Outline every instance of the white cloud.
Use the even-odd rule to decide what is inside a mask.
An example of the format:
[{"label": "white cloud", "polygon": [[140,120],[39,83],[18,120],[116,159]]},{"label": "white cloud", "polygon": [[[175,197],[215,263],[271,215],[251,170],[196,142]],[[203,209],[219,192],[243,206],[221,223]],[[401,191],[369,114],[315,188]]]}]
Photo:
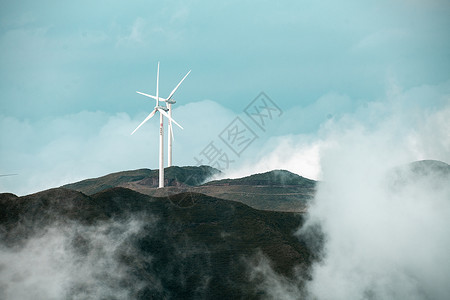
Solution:
[{"label": "white cloud", "polygon": [[[450,227],[449,178],[440,178],[433,174],[419,180],[411,171],[403,174],[407,181],[402,181],[393,175],[393,168],[420,159],[438,159],[448,163],[450,159],[449,128],[450,106],[438,101],[444,94],[435,93],[442,87],[423,87],[397,93],[391,100],[376,103],[360,110],[355,114],[330,123],[322,128],[323,139],[327,141],[326,147],[321,148],[320,159],[323,181],[319,186],[314,204],[310,210],[309,224],[321,224],[326,236],[324,260],[313,267],[313,281],[308,285],[310,296],[325,299],[444,299],[450,291],[444,279],[450,277],[450,266],[446,257],[450,247],[450,240],[444,229]],[[429,101],[441,103],[434,108],[424,109],[421,105],[423,95]]]},{"label": "white cloud", "polygon": [[147,23],[144,18],[140,17],[139,17],[135,19],[131,28],[127,34],[123,36],[119,36],[118,38],[117,45],[125,45],[135,43],[143,43],[145,38],[145,31]]},{"label": "white cloud", "polygon": [[[320,182],[314,203],[310,209],[307,225],[298,232],[309,234],[310,225],[320,224],[325,235],[323,261],[314,264],[312,271],[313,280],[306,284],[310,299],[445,299],[450,292],[446,279],[450,277],[450,265],[446,256],[450,249],[450,239],[446,231],[450,226],[450,178],[434,172],[427,175],[418,175],[409,169],[397,175],[393,169],[419,159],[434,159],[450,163],[450,140],[449,131],[450,109],[447,83],[436,86],[422,86],[403,91],[400,87],[388,93],[386,99],[371,102],[358,108],[355,112],[327,120],[316,134],[281,136],[268,139],[259,152],[252,153],[255,157],[249,162],[245,161],[235,172],[236,176],[246,175],[280,166],[302,175],[310,161],[313,170],[320,170]],[[262,262],[253,266],[253,274],[262,278],[261,289],[274,298],[281,299],[303,298],[298,288],[302,283],[302,277],[294,282],[273,273],[266,262]]]},{"label": "white cloud", "polygon": [[[2,174],[19,173],[13,177],[1,177],[0,186],[1,192],[11,192],[22,195],[88,178],[105,175],[111,172],[142,168],[157,168],[158,164],[159,139],[158,116],[150,120],[132,136],[130,134],[149,112],[143,112],[132,118],[126,113],[109,114],[104,112],[92,112],[84,111],[79,113],[55,118],[48,118],[37,121],[21,120],[9,117],[0,117],[0,135],[2,139],[0,150],[0,170]],[[174,165],[196,165],[194,158],[232,119],[233,113],[212,101],[203,101],[175,107],[172,115],[186,130],[174,129],[175,140],[173,151]],[[167,154],[167,131],[165,138],[165,158]],[[167,121],[165,121],[165,129],[167,130]]]},{"label": "white cloud", "polygon": [[381,30],[368,35],[361,39],[357,44],[353,46],[353,50],[357,52],[360,51],[376,51],[383,47],[383,48],[390,44],[391,48],[394,45],[399,45],[406,40],[413,36],[406,30],[396,28],[398,29],[391,29]]},{"label": "white cloud", "polygon": [[[23,247],[8,248],[0,244],[0,298],[13,300],[26,299],[32,295],[32,299],[98,299],[102,298],[131,299],[140,287],[140,282],[134,278],[130,280],[130,274],[127,267],[119,262],[121,255],[140,255],[135,253],[129,253],[133,250],[127,246],[136,236],[142,228],[142,221],[136,220],[121,223],[119,222],[98,224],[94,226],[87,226],[76,224],[65,224],[65,226],[53,226],[47,229],[42,233],[28,239]],[[151,257],[138,257],[146,261],[150,261]]]},{"label": "white cloud", "polygon": [[260,251],[247,260],[249,271],[249,276],[250,280],[256,283],[256,288],[258,291],[258,295],[264,299],[276,299],[291,300],[298,299],[302,296],[300,284],[294,280],[289,280],[281,275],[280,275],[273,270],[270,260],[263,255]]},{"label": "white cloud", "polygon": [[237,161],[234,167],[230,168],[223,176],[229,178],[237,178],[278,169],[284,169],[300,175],[307,178],[319,180],[321,175],[320,164],[320,149],[325,145],[320,141],[316,140],[312,141],[312,138],[304,135],[291,135],[285,136],[270,138],[263,142],[264,147],[255,153],[254,149],[250,149],[249,157]]},{"label": "white cloud", "polygon": [[[185,24],[185,23],[188,18],[190,14],[190,11],[188,7],[184,6],[181,7],[176,9],[175,11],[172,15],[170,19],[170,22],[173,23],[180,23]],[[169,8],[169,10],[172,10],[172,8]]]},{"label": "white cloud", "polygon": [[395,140],[389,132],[379,131],[371,133],[358,129],[349,129],[334,137],[337,142],[322,153],[321,159],[324,182],[319,186],[314,205],[310,211],[311,223],[320,222],[327,237],[325,247],[325,261],[314,266],[313,280],[309,287],[311,293],[321,299],[353,299],[371,297],[378,299],[444,299],[449,291],[444,278],[450,277],[450,266],[446,261],[447,253],[450,249],[450,240],[444,229],[449,227],[450,207],[448,201],[450,194],[448,182],[437,184],[441,178],[428,178],[403,185],[389,173],[393,167],[413,159],[414,155],[408,151],[408,145],[402,141]]},{"label": "white cloud", "polygon": [[[324,154],[327,148],[344,142],[338,139],[349,127],[361,136],[369,134],[381,144],[394,145],[391,153],[400,153],[401,161],[386,157],[392,164],[427,158],[450,161],[448,119],[449,109],[445,105],[450,83],[437,86],[424,86],[389,94],[388,99],[368,103],[349,113],[345,112],[352,99],[344,95],[329,94],[320,98],[317,104],[310,106],[301,117],[295,117],[297,110],[284,112],[283,118],[275,120],[266,133],[258,132],[259,138],[239,157],[231,157],[236,161],[224,175],[228,177],[239,177],[275,169],[285,169],[311,179],[322,179],[323,167],[327,162]],[[87,178],[104,175],[110,172],[141,168],[158,168],[158,122],[153,119],[131,137],[130,132],[143,120],[148,112],[132,117],[125,113],[110,114],[103,112],[84,112],[56,118],[47,118],[37,121],[23,120],[2,116],[0,126],[2,140],[0,165],[2,173],[18,173],[18,176],[2,178],[0,182],[1,190],[23,195],[32,192]],[[186,130],[175,128],[174,165],[196,165],[195,157],[212,141],[227,149],[218,136],[222,131],[237,115],[213,101],[205,100],[175,107],[173,116]],[[295,120],[300,124],[296,132],[303,131],[303,124],[308,123],[308,114],[325,115],[319,131],[296,135]],[[372,135],[376,127],[381,132],[390,132],[390,135]],[[339,154],[333,158],[339,161]],[[330,111],[333,117],[327,117]],[[355,149],[362,147],[355,144]]]}]

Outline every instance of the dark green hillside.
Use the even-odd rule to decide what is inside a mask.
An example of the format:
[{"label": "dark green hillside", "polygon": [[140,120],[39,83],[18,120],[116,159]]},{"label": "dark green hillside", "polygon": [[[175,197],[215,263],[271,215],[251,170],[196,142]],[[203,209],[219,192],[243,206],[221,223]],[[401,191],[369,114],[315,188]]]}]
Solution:
[{"label": "dark green hillside", "polygon": [[[238,202],[224,200],[195,193],[184,193],[165,198],[150,197],[125,188],[112,188],[90,196],[78,192],[60,188],[46,191],[23,197],[16,197],[10,194],[0,194],[0,240],[3,245],[16,249],[35,236],[46,235],[47,228],[56,227],[66,231],[65,236],[71,239],[72,251],[79,256],[73,258],[82,262],[97,250],[99,241],[94,238],[100,234],[90,235],[82,233],[98,230],[114,233],[119,224],[129,224],[131,220],[137,220],[139,225],[134,234],[123,240],[119,235],[109,242],[120,243],[114,254],[115,261],[129,274],[113,284],[116,286],[125,286],[132,289],[132,297],[137,299],[162,298],[194,299],[203,298],[213,299],[260,298],[257,289],[257,282],[250,280],[248,260],[261,252],[271,260],[275,272],[289,277],[294,276],[292,267],[299,266],[305,275],[314,257],[303,241],[292,234],[304,223],[302,214],[259,211]],[[81,297],[85,291],[78,284],[69,289],[69,298]],[[98,281],[108,283],[108,275],[101,275]]]}]

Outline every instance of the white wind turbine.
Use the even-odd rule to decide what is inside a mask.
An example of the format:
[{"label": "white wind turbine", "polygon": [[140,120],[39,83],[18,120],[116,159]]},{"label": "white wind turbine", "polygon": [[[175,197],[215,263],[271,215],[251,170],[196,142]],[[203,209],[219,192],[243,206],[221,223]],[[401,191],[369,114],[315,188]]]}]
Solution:
[{"label": "white wind turbine", "polygon": [[[163,116],[168,117],[169,121],[174,123],[182,129],[184,128],[180,125],[167,114],[168,108],[159,105],[159,101],[166,101],[166,99],[159,99],[159,61],[158,63],[156,92],[156,96],[153,96],[138,92],[137,93],[150,97],[156,100],[156,105],[154,109],[144,120],[131,134],[133,134],[145,123],[154,116],[157,111],[160,113],[160,138],[159,161],[159,188],[164,187],[164,169],[163,150],[164,142],[163,137],[164,133],[163,124]],[[173,91],[171,94],[175,93]]]},{"label": "white wind turbine", "polygon": [[[168,144],[168,167],[172,166],[172,143],[174,139],[173,132],[173,127],[172,122],[169,118]],[[173,96],[175,92],[187,76],[191,73],[191,69],[183,78],[169,95],[169,97],[165,100],[168,111],[169,116],[172,117],[172,104],[176,103],[176,101],[172,99]]]},{"label": "white wind turbine", "polygon": [[[172,122],[173,121],[172,116],[172,104],[176,103],[176,101],[172,99],[172,98],[174,94],[181,84],[190,73],[192,71],[190,70],[172,91],[167,98],[163,98],[159,97],[158,100],[156,96],[146,94],[141,92],[136,92],[138,93],[145,96],[152,98],[158,101],[161,101],[166,102],[166,109],[168,112],[169,117],[168,144],[168,167],[172,166],[172,143],[174,139],[173,133]],[[176,122],[175,124],[179,126]]]}]

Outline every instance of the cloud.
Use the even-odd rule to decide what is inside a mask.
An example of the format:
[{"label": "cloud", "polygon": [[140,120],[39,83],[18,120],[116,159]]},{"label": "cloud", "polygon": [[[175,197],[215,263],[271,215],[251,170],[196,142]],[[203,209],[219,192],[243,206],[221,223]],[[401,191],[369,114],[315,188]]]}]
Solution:
[{"label": "cloud", "polygon": [[[328,93],[302,111],[301,107],[285,111],[282,116],[268,124],[266,133],[262,131],[244,114],[238,115],[258,134],[258,139],[239,157],[235,156],[220,139],[219,135],[237,115],[214,101],[208,100],[175,106],[174,117],[186,130],[175,128],[174,165],[197,165],[195,158],[212,141],[229,153],[230,157],[235,161],[225,173],[225,177],[239,177],[275,169],[286,169],[311,179],[322,179],[324,158],[321,152],[331,145],[338,143],[337,138],[347,128],[359,129],[361,134],[370,133],[376,128],[390,132],[391,139],[401,146],[397,151],[405,151],[402,162],[428,158],[449,161],[449,134],[447,118],[448,110],[447,104],[450,82],[435,86],[425,85],[404,90],[398,86],[390,88],[385,99],[360,104],[357,108],[349,110],[349,103],[358,102],[345,95]],[[78,113],[53,118],[49,117],[38,120],[21,120],[17,118],[4,116],[0,117],[0,132],[2,137],[0,166],[3,173],[18,173],[19,176],[4,178],[0,181],[1,191],[9,191],[21,195],[79,180],[104,175],[111,172],[147,167],[156,168],[158,164],[158,121],[151,120],[133,136],[129,134],[145,117],[148,112],[142,112],[132,117],[125,113],[115,113],[82,111]],[[314,116],[312,122],[322,121],[309,127],[310,115]],[[148,108],[153,108],[150,102]]]},{"label": "cloud", "polygon": [[428,118],[429,119],[420,121],[421,126],[418,128],[408,136],[408,143],[418,159],[425,159],[430,156],[448,162],[450,145],[450,124],[447,119],[450,115],[450,107],[446,107]]},{"label": "cloud", "polygon": [[171,16],[170,21],[172,23],[179,23],[186,24],[186,22],[190,15],[190,10],[187,6],[183,6],[181,7],[176,9],[175,13]]},{"label": "cloud", "polygon": [[[388,102],[374,103],[356,114],[328,124],[322,128],[326,144],[320,151],[320,162],[323,182],[319,184],[314,204],[309,210],[310,219],[302,232],[308,231],[308,225],[320,224],[326,237],[324,260],[313,266],[313,279],[307,287],[312,298],[323,299],[445,299],[450,291],[444,279],[450,277],[450,266],[446,257],[450,247],[450,240],[444,229],[450,227],[449,178],[432,172],[421,178],[411,170],[404,172],[399,180],[393,169],[417,159],[436,159],[449,162],[448,121],[450,114],[448,103],[434,109],[423,109],[415,98],[431,88],[423,87],[400,93]],[[427,94],[427,101],[432,101],[436,91]],[[362,123],[362,116],[371,116],[372,120]]]},{"label": "cloud", "polygon": [[323,142],[319,140],[312,140],[311,136],[301,135],[287,135],[289,136],[274,137],[263,140],[263,146],[258,152],[253,149],[249,149],[249,158],[245,158],[236,162],[236,164],[226,171],[222,177],[231,178],[237,178],[278,169],[288,170],[289,171],[311,179],[320,179],[321,175],[320,164],[320,151]]},{"label": "cloud", "polygon": [[[302,236],[317,236],[314,232],[320,227],[325,237],[325,243],[320,250],[322,261],[312,266],[312,280],[306,285],[309,299],[445,299],[450,292],[444,280],[450,276],[450,266],[446,257],[450,247],[450,239],[445,229],[450,227],[450,178],[433,171],[420,175],[405,166],[416,160],[431,159],[450,163],[449,124],[450,115],[449,94],[449,81],[435,86],[425,85],[404,89],[393,81],[389,87],[384,98],[362,104],[352,111],[339,113],[323,122],[316,133],[273,136],[265,139],[242,160],[237,168],[231,170],[226,176],[239,177],[276,168],[285,168],[306,177],[308,172],[321,180],[313,204],[309,210],[309,221],[299,232]],[[302,278],[293,281],[273,273],[270,268],[270,263],[260,259],[253,263],[252,278],[260,282],[260,288],[269,298],[284,299],[302,298]],[[398,168],[404,169],[398,174]]]},{"label": "cloud", "polygon": [[[447,201],[450,197],[449,178],[442,182],[432,174],[427,178],[410,182],[396,182],[390,175],[393,166],[406,160],[394,145],[388,145],[392,140],[367,135],[357,130],[352,130],[345,133],[336,145],[328,149],[322,154],[324,182],[319,185],[314,205],[310,211],[310,223],[320,223],[326,235],[325,254],[324,261],[314,266],[313,279],[309,287],[311,293],[321,299],[354,299],[358,298],[395,299],[401,298],[416,299],[444,299],[449,292],[444,278],[450,277],[450,266],[446,261],[447,252],[450,248],[450,240],[444,230],[449,227],[450,207]],[[411,178],[415,174],[407,173],[405,178]]]},{"label": "cloud", "polygon": [[117,44],[118,46],[136,43],[142,43],[144,42],[146,21],[141,17],[137,17],[139,18],[136,18],[128,34],[124,36],[119,36],[118,39]]},{"label": "cloud", "polygon": [[246,260],[248,271],[248,275],[251,282],[255,283],[256,288],[256,292],[261,299],[276,299],[291,300],[298,299],[305,294],[302,291],[300,282],[294,280],[290,280],[274,271],[270,260],[260,252],[258,252]]},{"label": "cloud", "polygon": [[[0,134],[1,138],[0,155],[0,170],[1,174],[18,173],[13,177],[2,177],[0,188],[2,192],[11,192],[22,195],[80,180],[104,175],[112,172],[142,168],[158,168],[159,128],[158,116],[148,122],[132,136],[130,134],[149,113],[144,111],[133,117],[125,113],[110,114],[105,112],[82,111],[78,113],[54,118],[49,117],[38,121],[26,120],[3,116],[0,117]],[[185,129],[174,128],[173,160],[175,165],[196,165],[194,158],[211,140],[215,138],[234,116],[232,112],[212,101],[207,100],[175,107],[172,115]],[[165,158],[167,154],[167,132],[165,132]],[[167,120],[164,127],[167,129]],[[149,105],[149,110],[154,106]]]},{"label": "cloud", "polygon": [[[140,281],[130,277],[132,273],[127,266],[120,262],[120,257],[136,255],[128,245],[137,235],[142,227],[142,222],[134,219],[127,222],[110,222],[92,226],[81,225],[76,223],[63,226],[52,226],[46,229],[44,233],[28,239],[23,247],[9,248],[0,245],[0,299],[25,299],[33,295],[33,299],[98,299],[103,298],[132,299],[141,287]],[[151,261],[151,256],[138,258],[144,261]],[[157,281],[153,287],[157,288]]]},{"label": "cloud", "polygon": [[[448,119],[450,81],[437,85],[423,85],[404,90],[395,80],[391,79],[387,87],[385,97],[370,101],[361,101],[353,99],[348,96],[334,93],[328,93],[320,98],[313,104],[303,108],[297,107],[284,112],[282,117],[273,121],[266,132],[258,132],[259,140],[245,151],[243,157],[224,175],[232,177],[238,177],[258,172],[268,171],[275,168],[283,168],[312,179],[322,179],[324,159],[323,153],[326,149],[347,142],[340,139],[347,130],[353,130],[354,134],[369,135],[376,141],[388,147],[393,147],[392,153],[401,153],[396,158],[388,158],[386,162],[393,161],[392,165],[423,159],[435,159],[450,163],[449,146],[450,136]],[[361,147],[355,144],[355,150]]]},{"label": "cloud", "polygon": [[[380,49],[392,49],[395,44],[395,48],[397,48],[409,38],[413,37],[408,31],[401,29],[387,29],[385,30],[378,31],[367,36],[362,39],[354,46],[353,50],[357,52],[372,51],[380,51]],[[385,46],[389,45],[389,47]]]}]

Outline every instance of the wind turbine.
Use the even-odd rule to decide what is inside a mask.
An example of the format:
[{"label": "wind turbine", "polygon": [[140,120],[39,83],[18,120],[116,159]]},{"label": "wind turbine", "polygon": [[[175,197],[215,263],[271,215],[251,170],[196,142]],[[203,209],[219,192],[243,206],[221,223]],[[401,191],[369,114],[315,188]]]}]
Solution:
[{"label": "wind turbine", "polygon": [[164,135],[163,120],[163,116],[169,119],[169,121],[174,123],[182,129],[184,128],[180,125],[167,114],[168,108],[159,105],[159,101],[165,101],[165,99],[159,99],[159,63],[158,61],[157,76],[156,97],[139,92],[138,93],[152,98],[156,100],[156,105],[154,109],[144,120],[131,134],[131,135],[135,133],[138,129],[158,112],[160,113],[160,138],[159,161],[159,188],[164,187],[164,160],[163,153],[164,141],[163,139]]},{"label": "wind turbine", "polygon": [[[173,132],[173,127],[172,122],[169,118],[168,144],[168,167],[172,166],[172,143],[174,139]],[[170,94],[168,98],[166,99],[165,100],[168,111],[169,116],[172,117],[172,104],[176,104],[176,101],[172,99],[173,96],[175,92],[187,76],[191,73],[191,69],[183,78],[174,89]]]},{"label": "wind turbine", "polygon": [[[172,143],[174,139],[173,133],[172,122],[173,121],[172,116],[172,104],[176,103],[176,101],[172,99],[172,98],[174,94],[181,84],[190,73],[192,71],[190,70],[172,91],[167,98],[155,97],[156,96],[146,94],[141,92],[136,92],[138,93],[145,96],[152,98],[158,101],[162,101],[166,103],[166,111],[168,111],[169,118],[168,143],[168,167],[172,166]],[[176,124],[179,126],[177,123]]]}]

